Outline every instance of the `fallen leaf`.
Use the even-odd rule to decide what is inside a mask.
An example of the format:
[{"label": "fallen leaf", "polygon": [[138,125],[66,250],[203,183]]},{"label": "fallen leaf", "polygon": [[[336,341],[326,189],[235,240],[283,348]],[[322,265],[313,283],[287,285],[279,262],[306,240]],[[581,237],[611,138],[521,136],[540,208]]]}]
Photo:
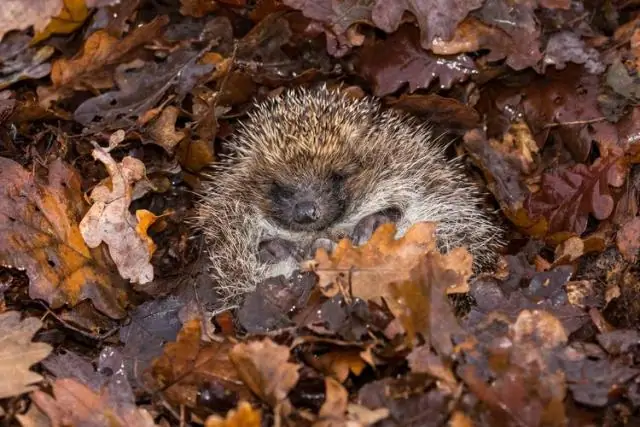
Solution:
[{"label": "fallen leaf", "polygon": [[52,66],[51,77],[54,90],[69,85],[77,90],[85,90],[89,88],[98,89],[109,88],[113,86],[112,76],[113,66],[126,61],[128,55],[132,53],[137,48],[158,38],[162,29],[167,25],[169,19],[165,16],[160,16],[148,23],[137,27],[122,40],[117,39],[104,30],[99,30],[91,34],[84,43],[83,47],[79,54],[70,59],[64,58],[55,61]]},{"label": "fallen leaf", "polygon": [[226,419],[216,415],[209,416],[205,422],[205,427],[261,427],[261,412],[252,408],[252,406],[246,401],[239,402],[238,409],[228,411]]},{"label": "fallen leaf", "polygon": [[63,0],[33,0],[26,2],[23,0],[4,0],[0,13],[0,41],[7,32],[14,30],[22,30],[34,27],[36,32],[43,30],[54,16],[58,15],[64,6]]},{"label": "fallen leaf", "polygon": [[419,264],[421,260],[429,254],[446,269],[451,268],[459,274],[460,281],[448,283],[447,293],[466,292],[466,281],[471,275],[471,255],[456,248],[447,255],[440,255],[436,250],[435,223],[422,222],[413,225],[400,239],[395,239],[395,225],[388,223],[379,227],[365,245],[355,248],[348,239],[341,240],[330,256],[322,247],[317,251],[315,260],[307,263],[306,268],[313,270],[319,277],[318,286],[326,296],[331,297],[341,292],[350,292],[351,296],[367,300],[380,297],[384,297],[391,310],[397,317],[403,310],[392,294],[391,283],[401,284],[410,280],[412,268]]},{"label": "fallen leaf", "polygon": [[52,56],[55,50],[52,46],[44,46],[36,48],[29,46],[30,37],[25,34],[13,32],[7,34],[0,45],[0,89],[3,89],[19,81],[29,79],[39,79],[48,75],[51,70],[51,65],[46,61]]},{"label": "fallen leaf", "polygon": [[20,320],[21,314],[14,310],[0,314],[0,378],[0,399],[16,396],[30,391],[35,388],[34,384],[43,380],[42,376],[29,370],[31,366],[41,361],[51,353],[52,348],[49,344],[31,342],[35,334],[42,326],[42,322],[35,318],[27,318]]},{"label": "fallen leaf", "polygon": [[484,0],[457,0],[453,1],[433,0],[402,0],[391,2],[377,0],[372,12],[372,20],[377,27],[389,33],[396,32],[403,21],[403,13],[408,12],[414,15],[420,29],[420,44],[425,49],[430,49],[434,39],[448,40],[453,36],[455,28],[466,17],[469,12],[482,6]]},{"label": "fallen leaf", "polygon": [[622,225],[616,236],[616,246],[627,260],[631,262],[635,262],[640,246],[640,217],[636,217]]},{"label": "fallen leaf", "polygon": [[82,197],[80,178],[75,171],[58,159],[49,165],[48,183],[42,183],[17,163],[0,156],[0,229],[7,238],[0,240],[0,264],[25,269],[30,279],[29,290],[30,298],[46,300],[54,309],[66,304],[73,306],[89,298],[98,310],[113,318],[121,318],[124,314],[125,295],[122,281],[111,273],[112,266],[100,250],[89,250],[83,239],[77,222],[87,210]]},{"label": "fallen leaf", "polygon": [[37,31],[32,40],[32,44],[35,44],[49,37],[54,34],[66,34],[74,31],[81,26],[87,17],[89,11],[85,3],[85,0],[62,0],[63,6],[59,13],[51,19],[44,29]]},{"label": "fallen leaf", "polygon": [[298,370],[301,366],[288,362],[290,355],[290,351],[288,347],[275,344],[268,337],[263,340],[237,344],[229,353],[229,357],[242,381],[258,396],[273,407],[282,404],[286,399],[288,394],[298,381],[299,377]]},{"label": "fallen leaf", "polygon": [[231,351],[233,344],[227,341],[207,343],[201,341],[201,319],[192,319],[185,323],[177,338],[176,342],[166,344],[162,355],[153,361],[151,369],[152,376],[156,383],[155,387],[163,389],[163,394],[169,401],[195,409],[198,405],[198,393],[204,388],[205,384],[215,381],[222,384],[228,390],[233,393],[238,393],[242,399],[248,399],[250,395],[240,382],[242,378],[234,367],[231,358]]},{"label": "fallen leaf", "polygon": [[183,49],[172,53],[165,62],[159,63],[153,62],[145,64],[140,70],[120,73],[115,79],[120,90],[108,92],[85,101],[74,111],[74,119],[85,126],[92,125],[102,128],[106,127],[111,129],[124,128],[135,125],[135,120],[154,107],[169,89],[173,87],[179,99],[187,95],[200,78],[210,73],[213,69],[213,65],[209,64],[201,65],[195,64],[201,53]]},{"label": "fallen leaf", "polygon": [[[394,92],[401,88],[404,84],[408,83],[410,92],[423,88],[428,88],[437,78],[441,89],[450,89],[454,83],[463,82],[476,72],[476,67],[473,61],[467,56],[463,54],[445,57],[435,55],[425,50],[419,45],[417,29],[411,26],[404,26],[384,40],[379,40],[372,44],[361,49],[357,65],[358,74],[373,85],[373,91],[376,96],[383,96]],[[383,58],[378,54],[382,51],[386,52]]]},{"label": "fallen leaf", "polygon": [[174,106],[168,106],[162,110],[159,117],[154,121],[147,131],[148,134],[152,142],[162,147],[170,154],[172,154],[175,148],[187,135],[184,131],[177,131],[175,126],[180,110]]},{"label": "fallen leaf", "polygon": [[116,265],[119,273],[123,278],[135,283],[145,284],[153,280],[153,267],[150,263],[153,247],[146,235],[146,228],[140,228],[142,235],[138,232],[141,223],[128,211],[132,198],[132,185],[143,178],[145,172],[143,163],[132,157],[125,157],[119,165],[106,150],[94,143],[95,148],[92,153],[93,157],[104,164],[111,178],[111,188],[105,185],[97,185],[90,194],[93,204],[80,223],[80,231],[87,245],[92,248],[96,248],[103,242],[107,245],[112,259]]},{"label": "fallen leaf", "polygon": [[144,409],[139,408],[133,403],[128,405],[121,402],[113,401],[113,397],[109,395],[109,388],[103,389],[99,395],[86,386],[72,379],[66,378],[54,381],[52,385],[54,398],[42,391],[35,391],[31,396],[35,404],[46,414],[53,425],[85,425],[111,427],[124,427],[129,426],[152,427],[156,426],[151,415]]}]

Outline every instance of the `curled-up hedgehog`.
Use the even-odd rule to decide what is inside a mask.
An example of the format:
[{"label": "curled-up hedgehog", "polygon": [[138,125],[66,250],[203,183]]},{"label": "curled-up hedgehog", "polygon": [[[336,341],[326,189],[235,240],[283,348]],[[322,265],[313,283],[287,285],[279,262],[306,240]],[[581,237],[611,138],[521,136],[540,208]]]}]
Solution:
[{"label": "curled-up hedgehog", "polygon": [[482,206],[482,194],[466,176],[459,160],[447,160],[445,146],[432,131],[429,125],[398,111],[383,108],[377,100],[369,98],[355,100],[340,91],[322,87],[314,89],[297,89],[258,104],[228,142],[231,154],[215,166],[212,176],[203,189],[198,215],[210,255],[213,279],[228,307],[233,305],[265,279],[281,275],[288,277],[297,269],[301,260],[312,256],[319,245],[329,249],[341,238],[348,237],[356,244],[363,244],[382,223],[395,222],[399,237],[413,224],[420,221],[437,222],[437,240],[442,252],[463,245],[473,254],[477,268],[491,260],[499,243],[499,229]]}]

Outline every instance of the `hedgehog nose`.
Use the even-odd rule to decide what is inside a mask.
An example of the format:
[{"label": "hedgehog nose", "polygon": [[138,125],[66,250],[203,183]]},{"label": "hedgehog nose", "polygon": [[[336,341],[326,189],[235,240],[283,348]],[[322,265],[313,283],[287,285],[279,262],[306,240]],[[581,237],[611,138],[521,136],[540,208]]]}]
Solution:
[{"label": "hedgehog nose", "polygon": [[319,211],[317,206],[315,202],[311,201],[301,201],[296,204],[294,208],[294,220],[301,224],[308,224],[317,221],[319,218]]}]

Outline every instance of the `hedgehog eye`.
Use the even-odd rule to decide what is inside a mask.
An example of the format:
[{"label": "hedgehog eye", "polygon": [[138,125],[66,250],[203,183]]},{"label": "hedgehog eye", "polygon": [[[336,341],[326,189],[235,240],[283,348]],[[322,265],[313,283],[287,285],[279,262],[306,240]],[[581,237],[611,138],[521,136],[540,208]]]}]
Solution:
[{"label": "hedgehog eye", "polygon": [[292,189],[277,182],[272,182],[270,186],[269,191],[271,195],[274,199],[285,199],[293,197],[294,193]]}]

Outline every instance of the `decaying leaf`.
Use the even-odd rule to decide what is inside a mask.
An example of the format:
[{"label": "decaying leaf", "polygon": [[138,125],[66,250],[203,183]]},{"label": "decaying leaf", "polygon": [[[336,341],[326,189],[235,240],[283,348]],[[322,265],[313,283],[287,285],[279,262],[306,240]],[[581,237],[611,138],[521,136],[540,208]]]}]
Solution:
[{"label": "decaying leaf", "polygon": [[239,393],[240,397],[246,399],[250,397],[248,391],[240,383],[241,378],[234,367],[235,363],[232,364],[230,351],[233,346],[230,342],[217,342],[209,343],[201,342],[201,319],[194,319],[185,323],[177,338],[176,342],[166,344],[162,355],[155,360],[152,365],[152,374],[155,381],[163,390],[164,396],[170,401],[193,408],[197,407],[198,393],[208,383],[213,382],[222,383],[229,392]]},{"label": "decaying leaf", "polygon": [[34,335],[42,326],[42,322],[35,318],[27,318],[20,320],[21,315],[14,310],[0,314],[0,378],[0,399],[16,396],[34,390],[34,385],[43,379],[40,375],[30,370],[31,366],[39,362],[49,355],[52,349],[49,344],[31,342]]},{"label": "decaying leaf", "polygon": [[290,354],[289,348],[276,344],[268,338],[263,340],[237,344],[229,353],[229,357],[243,382],[260,398],[274,407],[283,403],[291,389],[295,386],[299,378],[298,370],[301,366],[289,362]]},{"label": "decaying leaf", "polygon": [[169,106],[162,110],[162,111],[149,128],[148,133],[152,142],[164,148],[169,153],[173,153],[175,148],[186,136],[185,132],[176,130],[176,120],[179,114],[179,109],[173,106]]},{"label": "decaying leaf", "polygon": [[152,427],[156,426],[152,416],[144,409],[139,408],[133,404],[126,405],[121,402],[113,401],[113,397],[109,395],[109,389],[105,387],[99,395],[86,386],[73,379],[65,378],[53,381],[53,397],[42,391],[37,391],[32,394],[32,398],[36,405],[48,416],[51,423],[56,426],[65,425],[85,425],[111,427],[124,427],[129,426]]},{"label": "decaying leaf", "polygon": [[142,235],[138,232],[140,222],[128,211],[132,198],[132,185],[144,177],[144,165],[138,160],[132,157],[127,157],[119,164],[111,157],[108,151],[95,144],[95,148],[92,153],[95,158],[103,163],[111,177],[111,188],[101,185],[95,187],[91,193],[91,199],[95,202],[80,223],[80,231],[87,245],[92,248],[98,247],[103,241],[108,247],[110,255],[117,267],[121,277],[136,283],[144,284],[153,280],[153,267],[150,263],[153,247],[149,243],[145,228],[140,230]]},{"label": "decaying leaf", "polygon": [[64,5],[63,0],[33,0],[29,1],[19,0],[4,0],[0,12],[0,42],[5,33],[14,30],[23,30],[33,26],[36,31],[40,31],[44,29],[54,16],[58,16]]},{"label": "decaying leaf", "polygon": [[0,264],[26,270],[30,280],[29,293],[32,298],[46,300],[54,309],[68,303],[72,306],[85,299],[91,299],[98,310],[116,319],[123,315],[124,295],[121,281],[111,273],[111,266],[101,251],[89,249],[82,237],[78,223],[86,209],[82,196],[79,174],[58,159],[49,165],[47,183],[42,182],[15,162],[0,157],[0,230],[5,238],[0,240]]},{"label": "decaying leaf", "polygon": [[81,104],[74,113],[75,120],[82,124],[106,127],[111,129],[118,128],[125,128],[134,124],[136,120],[153,107],[169,89],[174,88],[178,97],[183,97],[197,84],[199,79],[211,72],[213,68],[212,64],[198,65],[196,62],[201,53],[186,49],[182,49],[172,53],[165,62],[159,63],[154,62],[145,64],[141,69],[134,71],[123,71],[115,76],[119,89],[89,99]]},{"label": "decaying leaf", "polygon": [[95,88],[94,89],[110,88],[113,84],[112,78],[109,72],[113,65],[123,62],[132,51],[144,44],[152,41],[159,35],[160,31],[168,22],[167,17],[158,17],[149,23],[136,28],[123,39],[119,40],[104,30],[99,30],[91,34],[85,42],[81,53],[70,59],[63,58],[56,61],[52,64],[51,78],[54,88],[71,85],[77,89]]}]

